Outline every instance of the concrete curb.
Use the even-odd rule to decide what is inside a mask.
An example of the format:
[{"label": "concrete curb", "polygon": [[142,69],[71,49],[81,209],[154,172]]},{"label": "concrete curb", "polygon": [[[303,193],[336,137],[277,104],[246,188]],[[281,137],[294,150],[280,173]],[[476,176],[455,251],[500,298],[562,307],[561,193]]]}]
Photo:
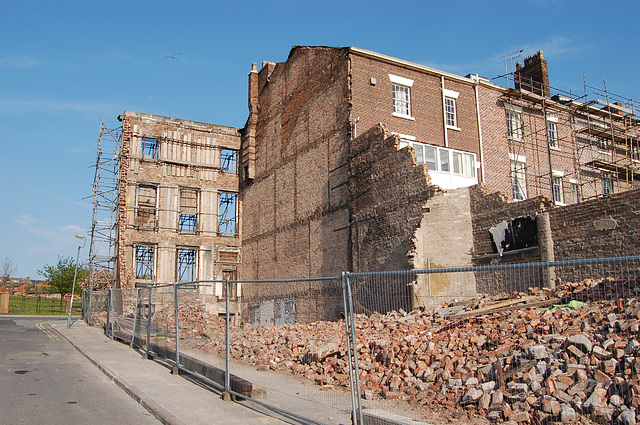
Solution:
[{"label": "concrete curb", "polygon": [[159,404],[152,398],[148,396],[141,390],[125,380],[91,356],[62,332],[49,324],[49,328],[56,332],[108,377],[112,381],[126,393],[136,401],[164,425],[187,425]]}]

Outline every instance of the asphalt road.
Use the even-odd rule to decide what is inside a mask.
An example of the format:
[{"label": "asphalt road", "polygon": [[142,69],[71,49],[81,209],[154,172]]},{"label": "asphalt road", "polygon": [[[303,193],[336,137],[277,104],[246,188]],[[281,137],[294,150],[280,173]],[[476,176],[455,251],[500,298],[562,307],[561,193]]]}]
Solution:
[{"label": "asphalt road", "polygon": [[106,424],[159,424],[153,416],[113,383],[101,372],[54,331],[48,329],[47,322],[55,322],[64,327],[67,319],[51,319],[39,317],[14,317],[0,316],[0,424],[59,424],[63,425]]}]

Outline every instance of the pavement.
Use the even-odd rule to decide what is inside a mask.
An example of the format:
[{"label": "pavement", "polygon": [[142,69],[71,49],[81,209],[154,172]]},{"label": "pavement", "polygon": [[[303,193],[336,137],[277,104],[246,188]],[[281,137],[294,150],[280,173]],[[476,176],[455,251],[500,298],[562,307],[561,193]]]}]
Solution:
[{"label": "pavement", "polygon": [[[351,425],[351,398],[350,391],[319,386],[308,380],[283,372],[257,370],[254,366],[238,362],[231,362],[231,373],[251,382],[256,393],[262,394],[260,400],[225,401],[220,391],[196,381],[189,376],[172,374],[173,365],[157,359],[146,359],[144,351],[131,348],[129,345],[107,337],[101,327],[93,327],[78,319],[73,321],[70,328],[60,322],[49,325],[116,384],[145,408],[162,423],[167,425],[232,424],[296,424],[300,425],[311,424]],[[362,400],[366,424],[427,424],[407,405],[395,406],[376,400]],[[224,369],[224,359],[219,357],[183,347],[181,352],[218,368]]]},{"label": "pavement", "polygon": [[80,320],[75,320],[70,328],[60,324],[52,324],[51,328],[57,332],[116,384],[144,407],[162,423],[167,425],[225,424],[274,424],[301,423],[286,418],[259,405],[248,401],[237,402],[223,401],[220,393],[198,384],[184,376],[172,374],[170,365],[158,361],[145,359],[142,352],[133,349],[125,344],[109,338],[105,335],[102,328],[88,326]]}]

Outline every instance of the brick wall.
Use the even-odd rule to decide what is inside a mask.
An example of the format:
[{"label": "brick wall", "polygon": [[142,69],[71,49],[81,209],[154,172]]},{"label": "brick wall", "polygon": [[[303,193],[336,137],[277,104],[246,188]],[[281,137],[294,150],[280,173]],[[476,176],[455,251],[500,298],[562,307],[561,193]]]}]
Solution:
[{"label": "brick wall", "polygon": [[[445,130],[447,133],[449,147],[479,154],[478,123],[474,88],[471,80],[466,80],[460,77],[456,79],[447,76],[443,73],[428,72],[403,66],[378,59],[364,56],[352,52],[350,56],[352,97],[353,108],[352,113],[352,121],[359,118],[357,125],[359,134],[382,122],[390,132],[413,136],[417,141],[438,146],[445,146]],[[393,105],[392,84],[389,74],[413,80],[413,84],[410,89],[412,119],[393,116]],[[459,93],[456,103],[458,129],[445,129],[442,83],[444,77],[444,88]]]},{"label": "brick wall", "polygon": [[[348,211],[346,207],[346,161],[350,136],[347,49],[294,47],[285,63],[267,64],[258,72],[257,96],[250,92],[250,102],[257,102],[257,117],[253,117],[255,125],[244,132],[255,131],[255,175],[253,181],[245,181],[241,195],[244,213],[243,222],[245,232],[243,240],[245,277],[253,279],[330,276],[350,268],[348,225]],[[250,137],[243,137],[243,150],[250,141]]]},{"label": "brick wall", "polygon": [[378,125],[353,140],[352,146],[353,154],[350,162],[351,176],[349,183],[351,226],[351,236],[353,248],[353,271],[405,270],[413,268],[410,253],[415,250],[414,236],[423,216],[422,205],[436,193],[437,187],[431,185],[426,166],[416,166],[410,148],[398,150],[399,138],[390,134],[383,125]]},{"label": "brick wall", "polygon": [[474,244],[474,256],[477,258],[493,252],[488,229],[505,220],[509,221],[517,217],[534,216],[545,211],[549,213],[555,259],[562,260],[637,255],[640,245],[640,190],[636,190],[608,195],[572,205],[556,206],[547,197],[539,197],[520,202],[510,202],[498,192],[488,193],[485,187],[479,185],[470,189]]},{"label": "brick wall", "polygon": [[640,255],[640,190],[632,190],[627,192],[608,195],[596,199],[592,199],[579,204],[555,208],[549,211],[556,259],[567,259]]}]

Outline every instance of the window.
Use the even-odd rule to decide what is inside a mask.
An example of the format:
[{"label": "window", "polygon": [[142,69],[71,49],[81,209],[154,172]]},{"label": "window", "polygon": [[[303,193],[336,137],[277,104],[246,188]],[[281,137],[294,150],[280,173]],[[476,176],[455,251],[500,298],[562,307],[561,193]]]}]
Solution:
[{"label": "window", "polygon": [[524,157],[512,155],[511,164],[511,169],[512,187],[513,199],[517,201],[526,199],[526,160]]},{"label": "window", "polygon": [[444,100],[445,122],[446,126],[457,130],[457,121],[456,104],[459,93],[452,90],[444,89]]},{"label": "window", "polygon": [[136,198],[136,214],[135,223],[138,227],[145,228],[154,228],[157,226],[156,219],[156,209],[157,189],[155,186],[147,185],[140,185],[137,187]]},{"label": "window", "polygon": [[413,80],[389,74],[389,77],[392,84],[393,111],[393,115],[412,119],[411,114],[411,102],[410,89],[413,84]]},{"label": "window", "polygon": [[411,116],[410,101],[410,89],[409,87],[393,84],[393,109],[394,113],[401,115],[407,116]]},{"label": "window", "polygon": [[195,233],[198,229],[198,191],[194,189],[180,188],[180,206],[178,224],[178,231],[185,233]]},{"label": "window", "polygon": [[154,246],[148,245],[139,245],[135,247],[135,278],[145,280],[154,280],[154,253],[155,251]]},{"label": "window", "polygon": [[222,148],[221,151],[221,172],[237,173],[237,150]]},{"label": "window", "polygon": [[471,153],[459,151],[448,148],[432,146],[410,140],[403,139],[400,144],[400,147],[410,146],[414,148],[417,165],[426,164],[430,172],[431,171],[443,172],[456,174],[472,178],[476,178],[475,155]]},{"label": "window", "polygon": [[456,100],[452,98],[445,97],[445,115],[446,125],[450,127],[457,127],[456,110]]},{"label": "window", "polygon": [[553,183],[552,190],[553,199],[555,203],[562,203],[564,202],[563,195],[563,188],[562,177],[553,177],[552,179]]},{"label": "window", "polygon": [[507,111],[508,138],[515,140],[522,140],[521,116],[519,112]]},{"label": "window", "polygon": [[571,197],[572,203],[577,204],[579,201],[579,187],[578,183],[571,183]]},{"label": "window", "polygon": [[141,152],[143,157],[148,157],[154,159],[159,159],[159,142],[154,138],[142,137],[141,144]]},{"label": "window", "polygon": [[177,282],[192,282],[196,280],[196,250],[192,248],[177,248]]},{"label": "window", "polygon": [[608,194],[613,193],[613,182],[611,178],[609,177],[604,177],[601,179],[602,185],[602,193],[604,194]]},{"label": "window", "polygon": [[607,150],[608,146],[607,141],[608,140],[603,137],[599,136],[596,136],[596,140],[595,143],[599,150]]},{"label": "window", "polygon": [[235,236],[237,231],[236,226],[237,217],[236,213],[237,209],[236,202],[237,195],[235,193],[221,192],[220,191],[219,198],[218,234],[225,236]]},{"label": "window", "polygon": [[557,123],[552,121],[547,121],[547,137],[549,146],[553,148],[558,148],[558,142]]}]

